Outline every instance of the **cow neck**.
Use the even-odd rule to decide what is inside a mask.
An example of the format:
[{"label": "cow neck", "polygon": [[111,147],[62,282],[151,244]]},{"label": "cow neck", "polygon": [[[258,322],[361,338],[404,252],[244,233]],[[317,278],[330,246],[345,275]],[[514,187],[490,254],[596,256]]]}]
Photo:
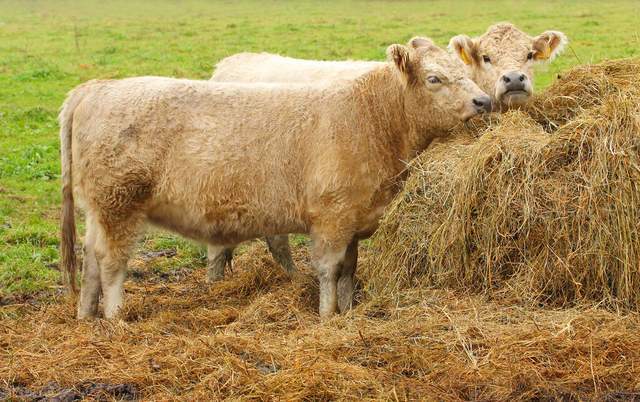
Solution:
[{"label": "cow neck", "polygon": [[355,81],[352,90],[352,94],[355,102],[354,119],[367,123],[369,140],[377,142],[379,147],[386,149],[389,154],[393,156],[395,161],[403,161],[412,153],[413,143],[410,133],[411,129],[405,111],[404,89],[392,64],[387,64],[366,73]]}]

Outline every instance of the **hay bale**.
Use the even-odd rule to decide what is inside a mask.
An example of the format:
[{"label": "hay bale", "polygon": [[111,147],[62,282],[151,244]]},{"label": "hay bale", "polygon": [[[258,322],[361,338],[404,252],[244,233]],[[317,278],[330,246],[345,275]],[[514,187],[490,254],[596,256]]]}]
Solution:
[{"label": "hay bale", "polygon": [[607,306],[640,309],[640,92],[630,86],[630,74],[640,72],[640,60],[629,60],[588,67],[579,67],[566,74],[564,79],[539,96],[532,107],[502,115],[498,123],[485,128],[477,142],[461,136],[432,147],[412,163],[410,177],[403,191],[391,205],[373,241],[372,253],[362,273],[370,293],[389,295],[407,287],[447,287],[511,297],[537,303],[562,305],[585,301],[601,303]]},{"label": "hay bale", "polygon": [[628,92],[633,96],[640,96],[640,91],[637,84],[637,80],[640,75],[640,58],[609,61],[594,65],[584,65],[578,66],[558,76],[557,80],[546,90],[540,94],[536,94],[526,107],[526,111],[549,132],[568,122],[586,109],[601,105],[603,100],[609,96],[618,94],[622,92]]}]

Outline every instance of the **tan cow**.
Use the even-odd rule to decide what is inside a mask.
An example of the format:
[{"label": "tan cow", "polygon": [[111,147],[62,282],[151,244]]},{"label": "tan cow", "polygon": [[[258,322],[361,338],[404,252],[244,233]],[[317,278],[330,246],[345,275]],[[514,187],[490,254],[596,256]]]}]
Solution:
[{"label": "tan cow", "polygon": [[[449,44],[450,50],[456,53],[468,67],[468,75],[479,85],[482,90],[491,95],[497,106],[521,104],[526,101],[533,91],[533,67],[536,62],[551,61],[562,52],[568,40],[564,33],[556,31],[546,31],[535,37],[531,37],[510,23],[505,22],[490,26],[482,36],[473,39],[465,35],[459,35],[452,38]],[[216,81],[255,82],[314,82],[320,80],[351,79],[379,65],[382,62],[368,61],[322,61],[297,59],[266,53],[242,53],[225,58],[219,62],[211,79]]]},{"label": "tan cow", "polygon": [[267,53],[254,53],[247,52],[236,54],[225,58],[218,63],[211,79],[220,82],[288,82],[309,83],[324,80],[335,80],[356,78],[365,72],[384,64],[384,62],[368,61],[323,61],[299,59]]},{"label": "tan cow", "polygon": [[[561,52],[568,41],[563,33],[555,31],[547,31],[533,38],[509,23],[501,23],[492,26],[480,37],[472,39],[465,35],[459,35],[451,39],[449,47],[467,66],[467,74],[479,85],[482,90],[491,95],[495,111],[502,111],[510,106],[525,103],[533,91],[533,66],[536,62],[553,60]],[[308,83],[326,80],[353,79],[383,64],[375,61],[323,61],[298,59],[266,53],[240,53],[228,57],[219,62],[211,80],[223,82],[289,82]],[[287,235],[267,238],[267,244],[276,261],[290,272],[294,270],[295,265],[291,258]],[[214,280],[223,278],[225,265],[230,264],[233,250],[210,247],[208,251],[209,259],[209,279]]]},{"label": "tan cow", "polygon": [[449,46],[451,50],[455,52],[468,67],[468,75],[486,92],[491,95],[497,108],[501,109],[524,104],[533,93],[533,66],[537,63],[551,61],[562,52],[568,40],[564,33],[556,31],[546,31],[535,37],[530,36],[509,23],[500,23],[490,27],[482,36],[472,39],[465,35],[459,35],[451,39]]},{"label": "tan cow", "polygon": [[454,125],[490,108],[490,98],[465,76],[463,64],[425,38],[415,38],[410,46],[392,45],[387,50],[390,61],[355,80],[331,84],[245,84],[149,77],[89,82],[71,91],[60,112],[63,200],[61,255],[63,268],[75,288],[75,245],[74,198],[79,201],[86,213],[85,255],[78,318],[91,318],[97,314],[98,296],[102,292],[105,318],[114,318],[123,305],[123,287],[130,250],[146,221],[205,243],[225,247],[253,238],[284,233],[310,233],[312,240],[312,259],[319,278],[321,317],[351,308],[358,240],[372,234],[385,207],[400,188],[407,162],[436,138],[447,134]]}]

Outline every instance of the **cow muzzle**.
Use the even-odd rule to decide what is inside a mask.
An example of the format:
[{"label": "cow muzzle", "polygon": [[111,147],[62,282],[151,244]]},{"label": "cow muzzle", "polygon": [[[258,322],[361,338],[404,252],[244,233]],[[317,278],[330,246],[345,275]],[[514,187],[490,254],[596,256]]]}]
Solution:
[{"label": "cow muzzle", "polygon": [[511,71],[501,76],[498,83],[496,98],[502,103],[508,106],[521,105],[525,103],[532,94],[532,87],[531,82],[528,76],[520,71]]},{"label": "cow muzzle", "polygon": [[473,98],[469,104],[465,108],[461,118],[464,122],[468,120],[477,114],[488,113],[492,111],[492,102],[490,97],[486,95],[481,95]]}]

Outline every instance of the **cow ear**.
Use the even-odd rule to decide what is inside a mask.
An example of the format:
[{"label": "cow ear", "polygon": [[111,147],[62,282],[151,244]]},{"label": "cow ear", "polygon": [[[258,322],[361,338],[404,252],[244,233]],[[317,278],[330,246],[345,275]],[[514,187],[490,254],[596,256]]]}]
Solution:
[{"label": "cow ear", "polygon": [[466,35],[458,35],[451,38],[448,47],[450,51],[454,53],[467,65],[471,65],[473,61],[477,59],[477,55],[476,46],[474,42],[471,38]]},{"label": "cow ear", "polygon": [[406,46],[398,44],[393,44],[387,48],[387,54],[388,60],[394,64],[404,83],[413,82],[414,78],[414,73],[411,58],[411,50]]},{"label": "cow ear", "polygon": [[408,46],[413,47],[411,48],[417,49],[423,47],[430,47],[435,46],[434,42],[429,38],[423,37],[414,37],[408,42]]},{"label": "cow ear", "polygon": [[564,50],[565,47],[568,42],[568,38],[564,33],[557,31],[546,31],[534,38],[533,39],[533,52],[534,50],[533,59],[539,61],[551,61]]}]

